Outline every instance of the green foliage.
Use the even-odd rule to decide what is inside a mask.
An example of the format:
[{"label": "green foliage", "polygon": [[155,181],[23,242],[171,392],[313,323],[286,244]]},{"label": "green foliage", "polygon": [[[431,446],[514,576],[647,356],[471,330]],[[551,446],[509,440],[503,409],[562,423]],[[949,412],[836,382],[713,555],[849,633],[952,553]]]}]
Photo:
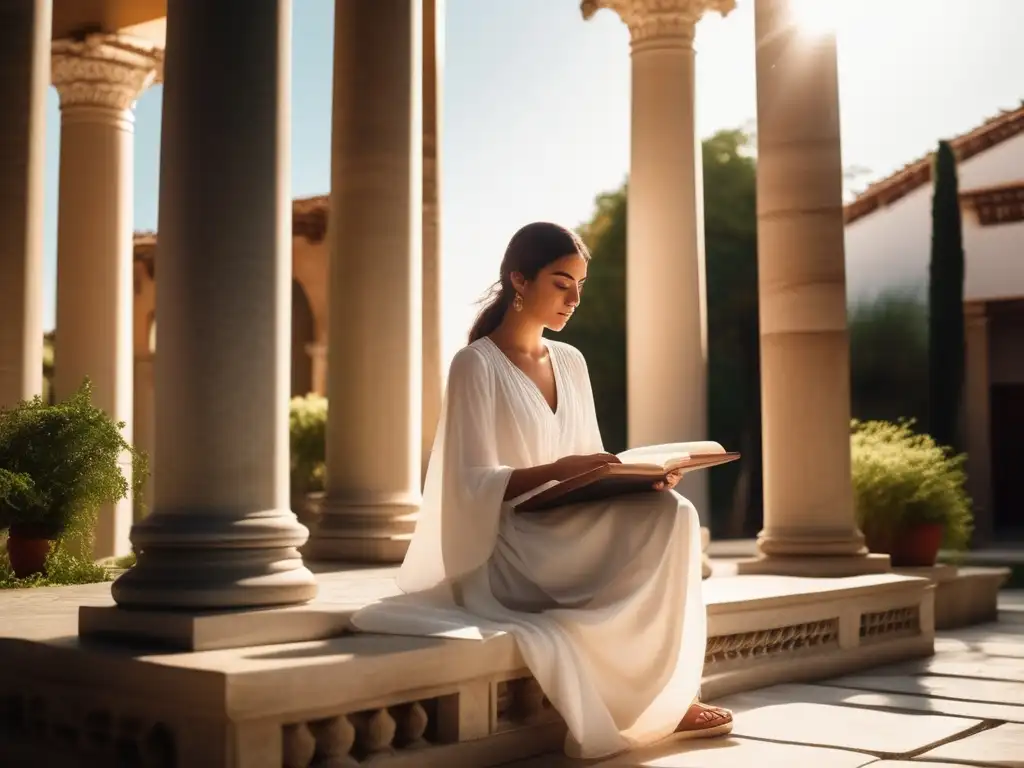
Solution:
[{"label": "green foliage", "polygon": [[1,527],[5,518],[12,518],[23,513],[28,514],[27,511],[43,503],[43,497],[37,490],[31,477],[23,472],[12,472],[6,469],[0,468],[0,503],[13,511],[5,513],[0,518]]},{"label": "green foliage", "polygon": [[928,310],[924,301],[912,292],[891,291],[853,307],[849,315],[851,382],[851,401],[853,416],[861,421],[911,419],[927,426]]},{"label": "green foliage", "polygon": [[128,569],[134,567],[137,562],[137,554],[133,551],[125,555],[114,559],[112,564],[115,568],[122,569]]},{"label": "green foliage", "polygon": [[707,284],[708,360],[708,413],[709,436],[731,449],[742,451],[743,460],[709,472],[713,536],[746,536],[755,534],[760,525],[762,461],[756,195],[756,164],[749,152],[749,137],[740,130],[720,131],[703,142],[705,241]]},{"label": "green foliage", "polygon": [[44,334],[43,343],[43,378],[42,397],[45,403],[52,405],[55,402],[53,382],[54,378],[54,358],[55,336],[54,330]]},{"label": "green foliage", "polygon": [[858,525],[866,535],[886,534],[910,525],[924,523],[942,523],[945,527],[944,547],[951,549],[965,549],[969,541],[973,526],[971,503],[965,491],[965,457],[939,445],[931,436],[914,432],[911,422],[853,421],[851,435],[852,475]]},{"label": "green foliage", "polygon": [[627,211],[627,191],[625,185],[619,190],[597,196],[595,213],[591,221],[578,229],[593,256],[583,300],[572,321],[560,335],[560,339],[580,349],[586,357],[594,391],[595,406],[606,450],[617,452],[627,448],[626,307],[625,267]]},{"label": "green foliage", "polygon": [[326,443],[326,425],[328,405],[327,399],[319,395],[312,393],[302,397],[296,397],[291,400],[289,413],[291,488],[293,494],[307,493],[322,490],[324,486]]},{"label": "green foliage", "polygon": [[122,434],[123,422],[114,422],[104,411],[91,404],[92,385],[87,379],[78,391],[64,402],[49,406],[38,396],[8,409],[0,410],[0,463],[6,470],[2,484],[4,492],[0,497],[0,528],[21,527],[52,538],[73,537],[90,546],[97,510],[101,505],[118,501],[128,494],[129,484],[119,466],[119,458],[126,452],[132,459],[132,483],[135,493],[140,493],[148,472],[146,458],[125,440]]},{"label": "green foliage", "polygon": [[7,559],[4,537],[0,536],[0,589],[15,589],[50,586],[81,584],[109,581],[112,577],[107,569],[83,557],[75,555],[58,543],[46,558],[46,575],[37,575],[21,579],[16,578]]},{"label": "green foliage", "polygon": [[956,160],[952,147],[946,142],[940,142],[935,160],[932,212],[932,235],[929,286],[929,428],[940,444],[957,445],[961,394],[963,385],[965,336],[963,310],[964,258]]},{"label": "green foliage", "polygon": [[[709,356],[709,433],[717,440],[744,452],[744,460],[709,474],[716,532],[740,534],[757,529],[760,503],[759,479],[761,463],[755,183],[755,164],[746,151],[748,139],[741,131],[722,131],[703,142],[705,238],[707,277]],[[594,389],[597,413],[606,448],[615,452],[627,447],[626,380],[626,309],[625,278],[627,214],[627,187],[597,197],[594,218],[579,229],[593,256],[584,301],[560,338],[580,349],[587,358]],[[718,511],[729,511],[729,523]]]}]

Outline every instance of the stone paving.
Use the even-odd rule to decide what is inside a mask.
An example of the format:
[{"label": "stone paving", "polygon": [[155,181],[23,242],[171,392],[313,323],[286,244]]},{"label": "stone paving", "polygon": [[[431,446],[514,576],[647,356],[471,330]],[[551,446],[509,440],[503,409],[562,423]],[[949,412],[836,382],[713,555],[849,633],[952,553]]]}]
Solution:
[{"label": "stone paving", "polygon": [[626,756],[587,764],[553,756],[512,763],[507,768],[571,768],[587,765],[603,768],[884,768],[1024,767],[1024,590],[1000,594],[1000,622],[939,634],[934,657],[813,684],[780,685],[711,702],[734,710],[737,718],[732,736],[703,742],[671,742]]}]

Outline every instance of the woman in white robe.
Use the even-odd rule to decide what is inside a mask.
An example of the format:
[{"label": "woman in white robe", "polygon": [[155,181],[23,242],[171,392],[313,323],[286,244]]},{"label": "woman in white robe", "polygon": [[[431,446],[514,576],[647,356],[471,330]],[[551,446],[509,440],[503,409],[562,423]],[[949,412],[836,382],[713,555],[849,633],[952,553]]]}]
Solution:
[{"label": "woman in white robe", "polygon": [[699,522],[693,506],[673,490],[677,476],[655,491],[536,513],[517,513],[514,504],[552,483],[618,459],[604,452],[585,359],[574,347],[542,337],[543,329],[562,330],[581,299],[590,255],[577,235],[555,224],[535,223],[522,228],[511,240],[501,267],[501,280],[470,334],[470,342],[452,360],[441,418],[429,464],[420,519],[397,580],[402,591],[424,597],[402,606],[376,606],[356,614],[354,624],[364,630],[432,635],[461,622],[513,634],[534,677],[568,726],[567,755],[588,758],[608,756],[670,736],[699,737],[728,733],[733,726],[730,712],[697,703],[706,643],[706,621],[702,590]]}]

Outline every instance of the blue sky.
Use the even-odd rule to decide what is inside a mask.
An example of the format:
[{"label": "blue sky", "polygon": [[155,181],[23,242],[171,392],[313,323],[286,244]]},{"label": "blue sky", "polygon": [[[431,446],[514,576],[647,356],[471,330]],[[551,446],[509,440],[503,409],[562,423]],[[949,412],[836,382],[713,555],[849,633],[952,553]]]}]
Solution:
[{"label": "blue sky", "polygon": [[[549,219],[575,226],[589,217],[596,194],[616,187],[627,177],[629,153],[629,58],[627,29],[612,12],[602,11],[588,23],[581,19],[578,0],[447,0],[444,98],[442,227],[444,240],[447,356],[460,344],[473,312],[472,302],[494,279],[506,241],[519,226],[533,219]],[[860,187],[930,150],[937,139],[964,132],[1001,109],[1016,107],[1024,96],[1024,52],[1017,35],[1024,26],[1024,1],[1010,0],[804,0],[831,9],[839,35],[844,165],[866,168]],[[292,193],[297,197],[328,192],[333,0],[294,0]],[[756,114],[752,0],[738,0],[738,9],[724,20],[712,15],[698,26],[697,122],[701,135],[750,124]],[[156,229],[157,213],[161,87],[143,94],[136,108],[135,229]],[[59,139],[59,111],[56,91],[50,90],[47,116],[45,281],[45,328],[53,327],[54,315]]]}]

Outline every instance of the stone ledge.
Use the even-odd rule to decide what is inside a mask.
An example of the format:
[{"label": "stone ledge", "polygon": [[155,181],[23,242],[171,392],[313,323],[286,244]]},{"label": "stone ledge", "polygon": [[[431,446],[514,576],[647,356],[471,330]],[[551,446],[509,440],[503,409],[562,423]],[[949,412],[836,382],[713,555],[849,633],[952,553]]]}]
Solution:
[{"label": "stone ledge", "polygon": [[936,630],[953,629],[998,620],[998,592],[1010,577],[1012,569],[1005,567],[959,567],[949,564],[938,564],[929,568],[908,568],[894,569],[900,574],[928,578],[936,585],[935,608]]},{"label": "stone ledge", "polygon": [[[934,645],[934,586],[926,579],[893,574],[843,578],[745,577],[725,578],[706,583],[705,593],[712,584],[718,588],[717,605],[709,605],[709,656],[705,665],[704,695],[712,698],[783,682],[809,681],[840,674],[840,670],[863,669],[892,661],[931,655]],[[714,659],[711,653],[725,638],[732,638],[722,659]]]},{"label": "stone ledge", "polygon": [[[365,593],[363,601],[341,600],[332,593],[335,582],[327,581],[322,588],[322,595],[307,605],[245,610],[192,612],[127,609],[112,605],[82,605],[79,610],[78,631],[80,637],[99,640],[122,640],[184,651],[207,651],[301,642],[337,637],[351,630],[349,619],[363,605],[398,594],[398,589],[393,583],[379,585],[376,590]],[[835,598],[854,595],[866,585],[881,591],[905,588],[905,581],[891,578],[891,573],[838,579],[765,576],[746,576],[741,579],[719,578],[704,581],[704,593],[709,615],[754,609],[769,609],[815,602],[826,595]]]},{"label": "stone ledge", "polygon": [[[0,764],[25,751],[24,737],[45,766],[47,759],[74,765],[81,749],[114,745],[130,750],[162,744],[175,761],[158,764],[183,767],[278,768],[284,763],[309,768],[314,753],[338,754],[338,765],[352,764],[349,755],[371,758],[379,766],[490,766],[556,749],[564,730],[532,680],[513,639],[505,634],[486,641],[352,634],[323,640],[189,653],[167,653],[69,637],[40,642],[1,638],[0,699],[35,723],[23,736],[14,730],[0,733]],[[838,580],[777,577],[720,578],[704,582],[710,623],[703,694],[711,698],[779,682],[821,678],[932,653],[934,637],[934,586],[926,579],[887,574]],[[74,734],[76,739],[52,740],[56,734]]]}]

